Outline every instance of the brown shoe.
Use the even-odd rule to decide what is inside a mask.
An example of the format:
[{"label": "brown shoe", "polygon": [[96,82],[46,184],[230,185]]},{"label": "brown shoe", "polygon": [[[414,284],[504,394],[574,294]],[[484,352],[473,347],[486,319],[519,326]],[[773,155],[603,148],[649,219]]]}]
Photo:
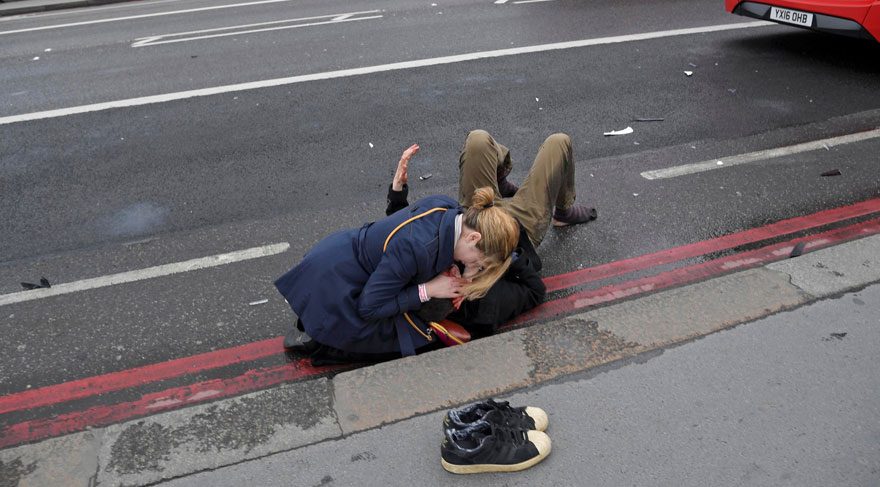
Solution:
[{"label": "brown shoe", "polygon": [[595,208],[590,208],[579,205],[575,205],[570,208],[565,210],[558,208],[555,209],[552,220],[553,225],[559,227],[588,222],[597,219],[597,212]]}]

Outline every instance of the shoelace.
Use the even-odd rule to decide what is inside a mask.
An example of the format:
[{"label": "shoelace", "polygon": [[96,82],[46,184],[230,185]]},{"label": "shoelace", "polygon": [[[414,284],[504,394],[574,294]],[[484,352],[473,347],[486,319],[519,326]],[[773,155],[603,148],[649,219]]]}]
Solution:
[{"label": "shoelace", "polygon": [[527,439],[526,432],[520,429],[514,428],[508,428],[501,426],[497,426],[493,428],[493,435],[497,437],[502,442],[510,442],[517,446],[524,444],[528,441]]}]

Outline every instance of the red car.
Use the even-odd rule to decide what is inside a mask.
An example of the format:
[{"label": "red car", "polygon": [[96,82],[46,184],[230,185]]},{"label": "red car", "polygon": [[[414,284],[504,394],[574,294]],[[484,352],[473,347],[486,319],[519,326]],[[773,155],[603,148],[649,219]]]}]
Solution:
[{"label": "red car", "polygon": [[767,0],[759,2],[736,0],[725,0],[726,10],[732,13],[814,30],[853,37],[871,39],[880,42],[880,0]]}]

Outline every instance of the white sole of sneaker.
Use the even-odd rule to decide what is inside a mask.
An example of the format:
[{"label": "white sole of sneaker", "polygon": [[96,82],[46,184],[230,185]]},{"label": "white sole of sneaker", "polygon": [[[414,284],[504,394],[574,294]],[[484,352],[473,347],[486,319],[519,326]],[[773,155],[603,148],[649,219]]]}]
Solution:
[{"label": "white sole of sneaker", "polygon": [[547,413],[543,409],[529,406],[525,408],[525,412],[528,416],[532,418],[535,424],[535,430],[543,432],[547,429],[549,425],[549,421]]},{"label": "white sole of sneaker", "polygon": [[527,432],[528,439],[535,445],[538,451],[538,455],[526,461],[515,464],[492,464],[458,465],[449,463],[441,458],[441,464],[444,469],[452,473],[459,474],[491,473],[494,472],[514,472],[527,469],[535,465],[540,462],[550,454],[551,450],[551,441],[548,435],[540,431],[532,430]]}]

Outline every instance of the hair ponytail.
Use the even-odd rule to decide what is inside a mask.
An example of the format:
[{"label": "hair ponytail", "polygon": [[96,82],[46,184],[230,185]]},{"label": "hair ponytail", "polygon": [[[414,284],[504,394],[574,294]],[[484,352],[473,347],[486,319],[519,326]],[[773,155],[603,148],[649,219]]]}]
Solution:
[{"label": "hair ponytail", "polygon": [[485,259],[484,268],[465,289],[464,294],[469,301],[483,297],[499,278],[505,273],[511,262],[511,255],[519,241],[519,223],[503,208],[495,205],[495,191],[489,187],[484,187],[476,190],[473,195],[471,206],[464,212],[463,223],[481,234],[481,239],[476,245],[477,249],[483,252]]}]

